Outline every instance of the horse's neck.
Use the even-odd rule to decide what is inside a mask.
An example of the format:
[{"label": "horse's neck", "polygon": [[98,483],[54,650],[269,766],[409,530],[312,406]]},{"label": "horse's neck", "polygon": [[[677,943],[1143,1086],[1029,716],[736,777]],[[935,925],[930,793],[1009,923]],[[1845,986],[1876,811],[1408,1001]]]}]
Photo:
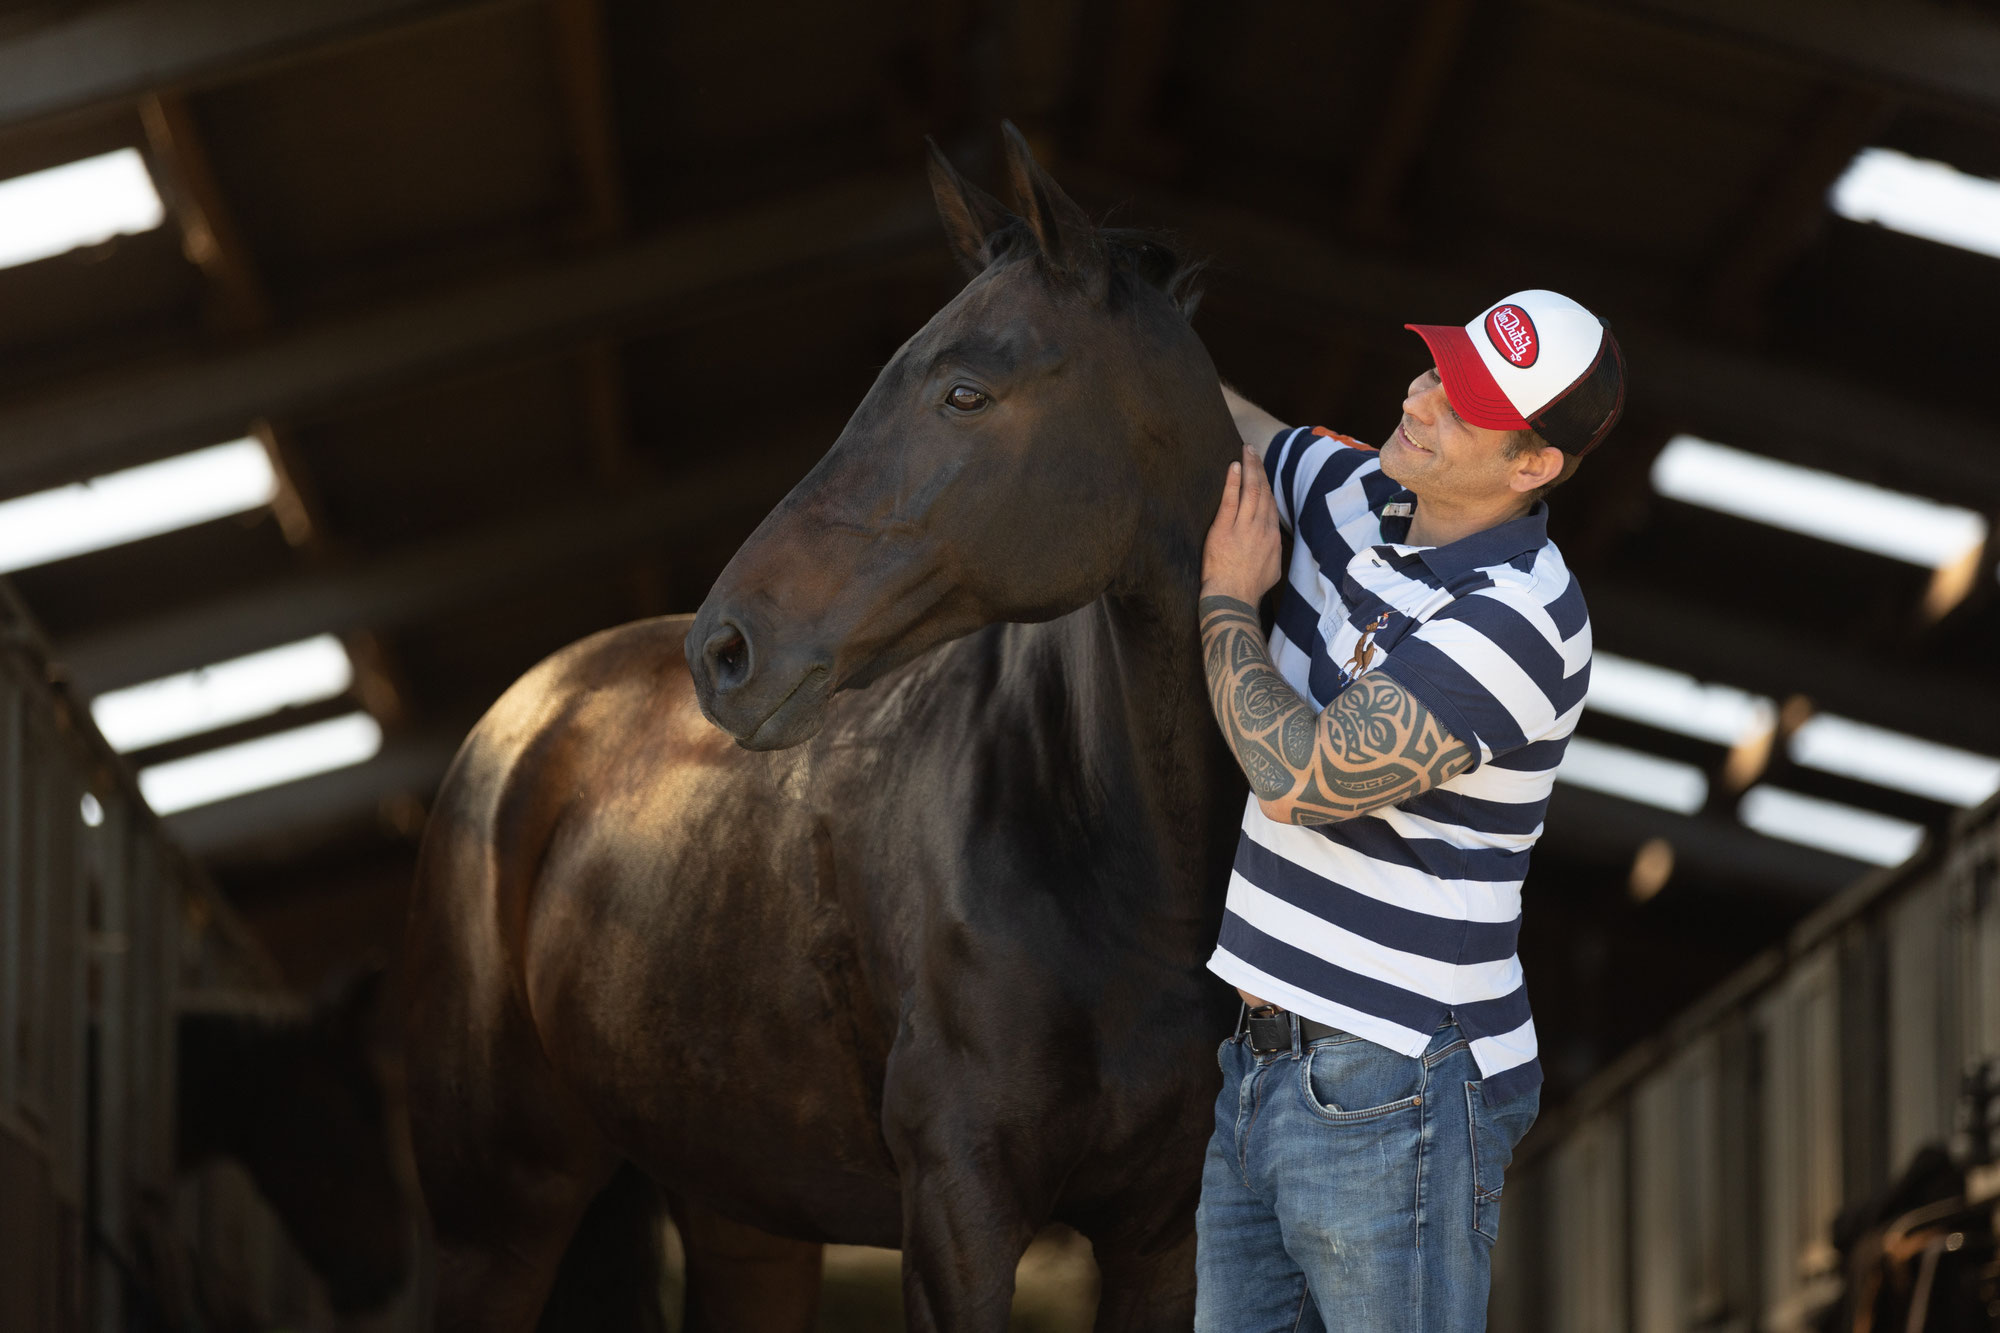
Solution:
[{"label": "horse's neck", "polygon": [[[1127,765],[1155,819],[1173,821],[1184,853],[1207,852],[1219,807],[1240,805],[1239,775],[1222,750],[1210,710],[1200,650],[1197,607],[1203,539],[1238,439],[1206,354],[1193,342],[1152,362],[1161,377],[1152,394],[1164,430],[1150,443],[1162,469],[1125,569],[1107,592],[1087,607],[1040,628],[1078,705],[1069,721],[1086,771],[1094,764]],[[1170,333],[1192,338],[1174,315]]]},{"label": "horse's neck", "polygon": [[1229,770],[1216,764],[1218,751],[1202,673],[1196,617],[1197,581],[1190,571],[1116,589],[1072,614],[1031,629],[1061,675],[1070,702],[1065,728],[1080,780],[1122,793],[1142,804],[1131,815],[1150,818],[1185,838],[1207,828],[1214,802],[1229,800]]}]

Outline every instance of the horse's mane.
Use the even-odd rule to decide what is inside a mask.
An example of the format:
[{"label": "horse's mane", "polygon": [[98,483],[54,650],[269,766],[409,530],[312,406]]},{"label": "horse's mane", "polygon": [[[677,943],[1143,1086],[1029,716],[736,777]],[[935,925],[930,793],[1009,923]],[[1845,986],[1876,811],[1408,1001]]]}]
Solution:
[{"label": "horse's mane", "polygon": [[[1164,294],[1183,318],[1191,322],[1203,293],[1198,281],[1208,262],[1204,259],[1190,257],[1178,237],[1166,232],[1125,227],[1099,227],[1094,237],[1104,248],[1110,263],[1114,286],[1136,280]],[[1016,216],[986,241],[992,265],[1039,254],[1039,245],[1027,223]]]}]

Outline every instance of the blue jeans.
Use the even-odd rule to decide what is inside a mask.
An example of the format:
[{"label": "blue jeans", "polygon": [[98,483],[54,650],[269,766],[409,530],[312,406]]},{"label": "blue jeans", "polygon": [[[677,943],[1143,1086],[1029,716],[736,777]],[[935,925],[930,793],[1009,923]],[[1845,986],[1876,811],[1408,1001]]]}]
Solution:
[{"label": "blue jeans", "polygon": [[1420,1058],[1411,1058],[1344,1032],[1320,1040],[1288,1050],[1257,1056],[1243,1034],[1225,1040],[1218,1054],[1224,1077],[1205,1165],[1198,1215],[1196,1333],[1374,1333],[1454,1333],[1485,1328],[1491,1246],[1497,1234],[1503,1173],[1539,1108],[1538,1091],[1489,1106],[1470,1049],[1453,1023],[1445,1024]]}]

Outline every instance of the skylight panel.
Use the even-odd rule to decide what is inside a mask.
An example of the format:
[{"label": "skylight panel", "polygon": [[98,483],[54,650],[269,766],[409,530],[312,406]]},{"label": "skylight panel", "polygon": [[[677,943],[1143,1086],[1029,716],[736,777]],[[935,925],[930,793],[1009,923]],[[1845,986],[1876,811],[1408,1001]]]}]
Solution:
[{"label": "skylight panel", "polygon": [[265,450],[257,440],[246,438],[54,489],[0,502],[0,573],[11,572],[255,509],[272,502],[279,485]]},{"label": "skylight panel", "polygon": [[1732,748],[1774,729],[1778,714],[1772,700],[1725,685],[1703,683],[1685,674],[1599,651],[1592,656],[1587,708]]},{"label": "skylight panel", "polygon": [[1556,780],[1683,814],[1695,814],[1707,800],[1708,782],[1700,769],[1692,765],[1577,736],[1570,737]]},{"label": "skylight panel", "polygon": [[138,750],[339,695],[353,684],[354,670],[344,646],[333,635],[320,636],[100,695],[91,704],[93,718],[107,741],[119,752]]},{"label": "skylight panel", "polygon": [[1863,148],[1833,188],[1828,199],[1835,213],[1856,222],[1875,223],[1902,233],[2000,258],[2000,182],[1966,173],[1939,161],[1915,158],[1888,148]]},{"label": "skylight panel", "polygon": [[1937,570],[1961,563],[1977,552],[1987,538],[1986,519],[1973,511],[1786,463],[1684,434],[1673,437],[1654,462],[1651,477],[1656,490],[1667,497]]},{"label": "skylight panel", "polygon": [[1789,742],[1792,759],[1801,765],[1963,807],[1976,806],[2000,790],[2000,760],[1832,715],[1816,714],[1795,730]]},{"label": "skylight panel", "polygon": [[1880,866],[1898,865],[1916,852],[1923,838],[1922,826],[1869,811],[1769,786],[1758,786],[1745,793],[1738,810],[1743,824],[1767,836],[1806,845]]},{"label": "skylight panel", "polygon": [[162,225],[165,215],[161,199],[138,151],[129,148],[0,181],[0,267],[14,266],[58,255],[79,247],[99,244],[119,235],[146,232]]},{"label": "skylight panel", "polygon": [[365,762],[379,752],[383,735],[377,722],[366,713],[356,713],[145,768],[137,775],[141,792],[154,811],[163,816]]}]

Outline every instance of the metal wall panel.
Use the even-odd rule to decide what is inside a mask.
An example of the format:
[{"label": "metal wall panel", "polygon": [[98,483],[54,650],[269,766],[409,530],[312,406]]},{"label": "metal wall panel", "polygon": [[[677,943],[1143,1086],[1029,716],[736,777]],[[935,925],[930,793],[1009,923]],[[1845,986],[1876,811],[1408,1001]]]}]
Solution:
[{"label": "metal wall panel", "polygon": [[1951,1084],[1947,1020],[1950,1007],[1944,996],[1950,981],[1944,973],[1944,885],[1933,882],[1909,894],[1887,912],[1888,990],[1888,1159],[1894,1170],[1926,1142],[1941,1141],[1948,1131]]},{"label": "metal wall panel", "polygon": [[1494,1327],[1506,1333],[1548,1329],[1638,1329],[1646,1333],[1806,1330],[1840,1288],[1830,1226],[1844,1204],[1869,1196],[1902,1172],[1920,1145],[1949,1139],[1966,1068],[2000,1054],[2000,798],[1962,818],[1950,843],[1935,854],[1858,888],[1719,990],[1650,1051],[1630,1059],[1580,1094],[1587,1114],[1558,1109],[1527,1143],[1510,1174],[1509,1197],[1534,1200],[1497,1256]]},{"label": "metal wall panel", "polygon": [[22,833],[22,690],[11,672],[0,667],[0,1121],[11,1120],[21,1092],[18,1050],[23,1022],[22,999],[25,988],[22,954],[23,926],[25,920]]},{"label": "metal wall panel", "polygon": [[1555,1333],[1611,1333],[1628,1328],[1626,1131],[1621,1107],[1591,1116],[1556,1152],[1552,1166],[1553,1196],[1550,1205],[1550,1258],[1562,1280],[1555,1290],[1549,1326]]},{"label": "metal wall panel", "polygon": [[1800,962],[1758,1009],[1765,1078],[1762,1123],[1764,1178],[1764,1326],[1775,1331],[1805,1328],[1808,1316],[1836,1279],[1837,1255],[1831,1244],[1830,1227],[1842,1197],[1836,953],[1829,947]]}]

